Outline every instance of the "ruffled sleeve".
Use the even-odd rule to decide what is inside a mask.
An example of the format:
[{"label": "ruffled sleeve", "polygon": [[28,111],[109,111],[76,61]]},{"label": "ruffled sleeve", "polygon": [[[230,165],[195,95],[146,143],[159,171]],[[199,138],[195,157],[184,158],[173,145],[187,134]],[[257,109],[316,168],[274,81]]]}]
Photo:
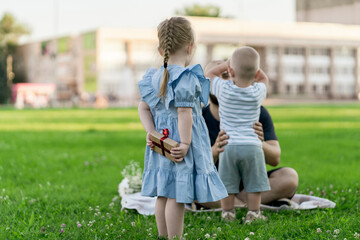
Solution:
[{"label": "ruffled sleeve", "polygon": [[139,81],[138,85],[141,96],[141,101],[143,101],[147,103],[151,109],[155,107],[158,103],[160,100],[160,98],[158,98],[154,88],[152,84],[152,78],[154,74],[156,71],[156,69],[152,68],[148,69],[148,70],[143,77],[144,78],[140,81]]},{"label": "ruffled sleeve", "polygon": [[173,76],[171,76],[171,80],[169,81],[167,98],[165,103],[167,109],[173,101],[175,107],[194,107],[197,98],[200,97],[200,101],[207,105],[208,103],[210,83],[209,79],[205,78],[201,65],[197,64],[184,69],[184,70]]}]

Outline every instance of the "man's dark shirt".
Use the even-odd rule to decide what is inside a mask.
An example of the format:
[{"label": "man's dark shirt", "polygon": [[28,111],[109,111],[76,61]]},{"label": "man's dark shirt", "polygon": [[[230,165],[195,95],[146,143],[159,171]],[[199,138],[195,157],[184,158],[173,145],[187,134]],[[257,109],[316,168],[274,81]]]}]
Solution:
[{"label": "man's dark shirt", "polygon": [[[272,119],[269,113],[265,107],[261,106],[259,122],[262,124],[264,135],[264,141],[273,140],[278,140],[277,136],[276,136],[274,127]],[[217,137],[220,130],[220,122],[215,119],[212,115],[210,111],[210,105],[207,105],[209,106],[203,108],[202,113],[208,128],[211,143],[211,147],[215,142]]]}]

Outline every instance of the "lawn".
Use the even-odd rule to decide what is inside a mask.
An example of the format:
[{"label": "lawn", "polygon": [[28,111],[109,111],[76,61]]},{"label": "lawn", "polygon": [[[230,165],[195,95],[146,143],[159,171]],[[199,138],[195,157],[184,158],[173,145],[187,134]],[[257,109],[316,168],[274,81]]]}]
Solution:
[{"label": "lawn", "polygon": [[[142,216],[131,210],[122,211],[118,194],[118,185],[122,179],[121,170],[132,160],[143,164],[145,134],[139,121],[136,109],[119,109],[97,110],[92,109],[24,110],[0,109],[0,239],[156,239],[157,233],[154,216]],[[281,166],[288,166],[297,170],[300,178],[298,193],[310,194],[327,198],[337,203],[336,209],[296,211],[284,211],[279,213],[265,212],[269,219],[268,223],[258,223],[248,226],[241,225],[241,221],[229,224],[221,222],[219,213],[185,214],[185,233],[187,239],[204,239],[208,238],[227,239],[318,239],[354,239],[356,232],[360,233],[359,201],[360,163],[360,104],[331,106],[281,106],[268,108],[273,118],[282,150]],[[240,219],[245,216],[245,211],[238,211],[236,216]]]}]

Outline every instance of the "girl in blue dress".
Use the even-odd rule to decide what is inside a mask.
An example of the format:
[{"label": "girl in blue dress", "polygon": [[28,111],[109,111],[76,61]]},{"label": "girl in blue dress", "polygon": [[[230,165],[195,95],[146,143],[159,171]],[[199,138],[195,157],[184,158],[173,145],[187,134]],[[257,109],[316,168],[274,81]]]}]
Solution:
[{"label": "girl in blue dress", "polygon": [[[152,197],[157,196],[155,214],[159,236],[172,238],[176,236],[181,237],[183,231],[184,211],[184,203],[217,201],[227,196],[227,192],[216,171],[213,160],[208,132],[205,122],[202,116],[201,101],[206,105],[208,101],[210,82],[205,76],[200,65],[187,66],[194,52],[194,35],[189,21],[181,17],[173,17],[160,23],[158,27],[159,52],[164,59],[164,65],[159,69],[149,69],[139,83],[139,89],[142,97],[139,107],[139,113],[140,119],[147,133],[147,143],[143,176],[142,195]],[[175,159],[176,163],[151,150],[153,146],[149,136],[151,131],[155,130],[162,133],[163,129],[168,129],[170,138],[180,143],[178,147],[172,149],[171,154]]]}]

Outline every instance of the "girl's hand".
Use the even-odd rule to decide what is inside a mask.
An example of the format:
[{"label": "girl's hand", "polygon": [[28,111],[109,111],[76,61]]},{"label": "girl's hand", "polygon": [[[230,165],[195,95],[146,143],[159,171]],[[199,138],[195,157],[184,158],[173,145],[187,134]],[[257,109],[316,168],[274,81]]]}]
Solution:
[{"label": "girl's hand", "polygon": [[154,146],[150,137],[150,132],[148,132],[146,138],[147,146],[149,146],[152,151],[154,148]]},{"label": "girl's hand", "polygon": [[253,127],[255,131],[255,132],[258,136],[258,137],[262,142],[264,141],[264,137],[263,128],[261,123],[257,121],[257,122],[254,123]]},{"label": "girl's hand", "polygon": [[190,146],[189,144],[184,143],[180,143],[180,145],[178,147],[172,148],[170,152],[171,154],[175,159],[174,161],[177,162],[181,162],[187,153]]}]

